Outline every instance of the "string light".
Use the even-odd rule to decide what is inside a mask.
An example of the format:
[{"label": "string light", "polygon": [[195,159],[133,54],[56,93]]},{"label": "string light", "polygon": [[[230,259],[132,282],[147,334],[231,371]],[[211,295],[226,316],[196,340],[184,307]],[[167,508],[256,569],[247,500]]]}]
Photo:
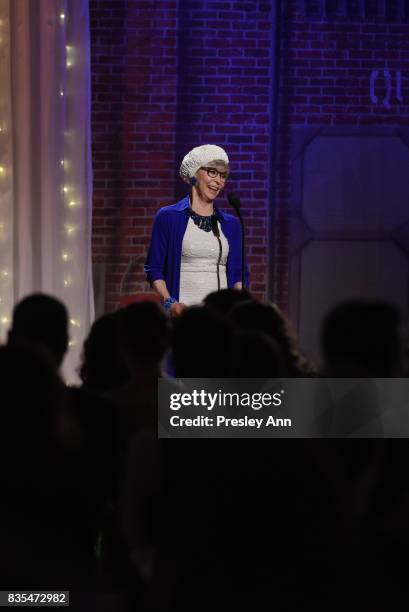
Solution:
[{"label": "string light", "polygon": [[[70,242],[76,239],[80,225],[80,220],[75,217],[76,211],[82,204],[82,198],[80,193],[77,189],[72,175],[72,161],[70,157],[70,147],[72,146],[73,132],[65,126],[64,133],[63,151],[59,160],[62,178],[61,191],[65,214],[63,221],[63,229],[66,239],[60,253],[63,271],[63,285],[67,292],[67,301],[71,292],[70,288],[75,285],[75,277],[71,265],[75,259]],[[66,70],[67,86],[65,80],[60,81],[56,94],[60,99],[61,107],[64,105],[65,99],[69,100],[70,91],[69,87],[71,71],[75,69],[76,62],[75,47],[67,42],[66,21],[66,13],[60,12],[61,38],[66,41],[65,48],[65,56],[62,67]],[[82,327],[81,317],[74,317],[69,320],[73,332]],[[77,331],[69,341],[69,348],[75,347],[80,344],[80,338],[76,337]]]},{"label": "string light", "polygon": [[73,63],[73,49],[70,45],[66,45],[65,50],[66,48],[66,67],[68,68],[72,67]]},{"label": "string light", "polygon": [[[4,288],[6,288],[11,275],[8,269],[5,268],[0,271],[0,278],[4,283]],[[0,165],[0,179],[5,179],[10,173],[6,165]],[[7,126],[3,118],[0,125],[0,134],[2,138],[7,135]],[[0,237],[3,241],[6,236],[5,231],[5,223],[2,219],[0,223]],[[6,325],[10,323],[10,317],[6,314],[0,315],[0,322],[2,325]],[[0,44],[3,45],[4,43],[8,44],[8,38],[3,37],[3,32],[0,32]],[[8,311],[8,301],[2,295],[0,298],[0,303],[5,306]],[[6,21],[4,19],[0,19],[0,28],[6,25]]]},{"label": "string light", "polygon": [[64,281],[64,287],[66,287],[66,288],[72,285],[72,278],[70,274],[69,274],[65,276]]}]

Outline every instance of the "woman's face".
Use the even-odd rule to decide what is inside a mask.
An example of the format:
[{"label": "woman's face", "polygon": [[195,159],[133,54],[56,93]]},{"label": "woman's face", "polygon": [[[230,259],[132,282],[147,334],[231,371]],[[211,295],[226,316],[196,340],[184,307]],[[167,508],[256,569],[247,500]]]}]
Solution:
[{"label": "woman's face", "polygon": [[197,183],[195,187],[199,195],[205,200],[212,203],[220,193],[224,187],[228,176],[228,170],[227,166],[214,163],[199,169],[196,174]]}]

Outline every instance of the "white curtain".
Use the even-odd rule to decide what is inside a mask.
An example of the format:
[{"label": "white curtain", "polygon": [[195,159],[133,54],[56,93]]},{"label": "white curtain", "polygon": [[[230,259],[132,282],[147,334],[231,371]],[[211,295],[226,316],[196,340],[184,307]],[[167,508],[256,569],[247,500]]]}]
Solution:
[{"label": "white curtain", "polygon": [[43,292],[57,297],[67,306],[70,317],[70,348],[63,367],[64,378],[70,383],[76,382],[82,344],[94,315],[91,267],[91,222],[92,178],[90,132],[90,84],[89,17],[87,0],[0,0],[0,323],[3,339],[8,329],[13,305],[22,298],[33,292]]}]

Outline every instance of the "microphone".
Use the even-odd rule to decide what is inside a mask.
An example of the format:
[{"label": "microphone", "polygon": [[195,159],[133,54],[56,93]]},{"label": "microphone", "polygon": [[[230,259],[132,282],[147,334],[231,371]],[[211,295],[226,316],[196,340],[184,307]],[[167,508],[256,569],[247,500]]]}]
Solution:
[{"label": "microphone", "polygon": [[240,209],[241,205],[240,198],[235,194],[231,192],[227,197],[229,203],[235,211],[239,220],[241,229],[241,256],[242,288],[245,289],[245,232],[244,223]]},{"label": "microphone", "polygon": [[235,194],[231,192],[231,193],[228,194],[228,201],[231,206],[237,211],[239,211],[241,207],[241,205],[240,198]]}]

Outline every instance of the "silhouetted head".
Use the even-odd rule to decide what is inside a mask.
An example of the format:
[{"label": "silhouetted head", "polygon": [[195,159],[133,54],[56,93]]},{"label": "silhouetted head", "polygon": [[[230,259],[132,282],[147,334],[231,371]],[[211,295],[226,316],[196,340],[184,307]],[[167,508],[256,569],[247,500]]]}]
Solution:
[{"label": "silhouetted head", "polygon": [[303,356],[299,352],[297,339],[288,320],[276,305],[271,303],[264,303],[254,300],[237,304],[231,311],[229,317],[238,330],[257,330],[267,335],[278,345],[283,361],[285,369],[285,376],[292,377],[300,377],[313,375],[314,371],[312,367]]},{"label": "silhouetted head", "polygon": [[245,301],[249,301],[253,298],[248,290],[239,290],[231,288],[221,290],[213,292],[207,295],[204,300],[205,305],[216,313],[223,316],[227,315],[232,308],[237,304]]},{"label": "silhouetted head", "polygon": [[85,386],[102,393],[122,386],[130,376],[119,347],[119,322],[121,310],[119,310],[102,316],[93,323],[89,334],[84,343],[82,359],[79,375]]},{"label": "silhouetted head", "polygon": [[280,349],[277,343],[265,333],[255,330],[238,331],[235,335],[234,349],[234,365],[233,376],[239,378],[277,378],[285,376],[285,369],[283,360]]},{"label": "silhouetted head", "polygon": [[387,377],[400,375],[402,368],[402,346],[400,313],[394,305],[380,301],[360,300],[354,300],[339,304],[332,309],[324,319],[321,332],[321,345],[326,364],[327,373],[331,375],[373,377]]},{"label": "silhouetted head", "polygon": [[170,326],[169,319],[163,308],[154,302],[145,301],[129,304],[121,313],[120,320],[120,345],[129,368],[146,368],[159,367],[170,344]]},{"label": "silhouetted head", "polygon": [[11,328],[8,337],[9,344],[22,344],[36,347],[47,354],[53,366],[58,369],[61,364],[68,346],[68,313],[64,304],[54,297],[44,294],[32,294],[19,302],[14,308]]},{"label": "silhouetted head", "polygon": [[176,376],[187,378],[200,378],[227,377],[231,375],[232,368],[233,340],[233,331],[229,322],[205,307],[192,307],[184,312],[181,316],[174,320],[173,347],[173,354]]}]

